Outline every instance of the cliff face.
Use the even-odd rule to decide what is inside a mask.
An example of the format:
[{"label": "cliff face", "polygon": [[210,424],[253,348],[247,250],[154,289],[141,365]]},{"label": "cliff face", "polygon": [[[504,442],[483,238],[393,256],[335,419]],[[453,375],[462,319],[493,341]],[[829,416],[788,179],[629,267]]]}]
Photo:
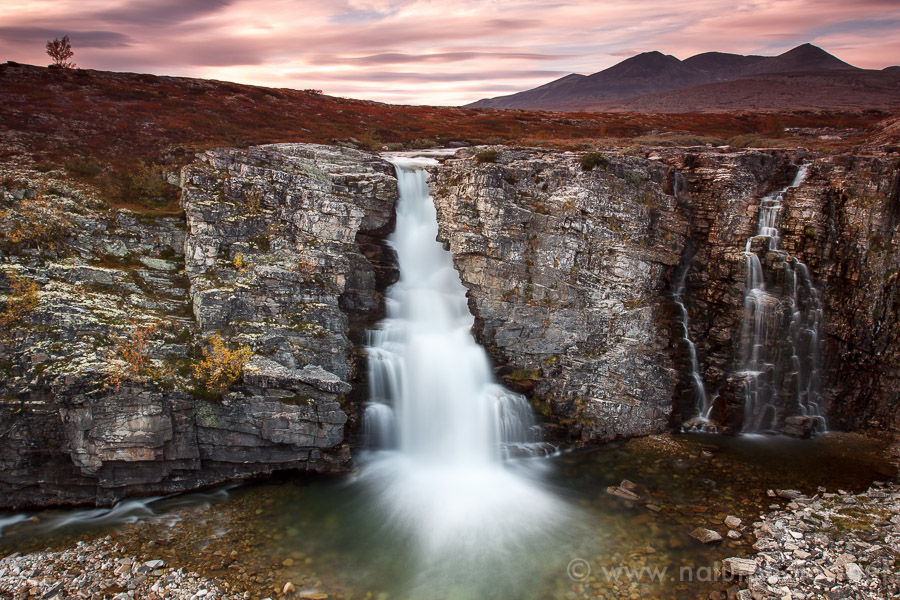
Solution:
[{"label": "cliff face", "polygon": [[823,346],[824,386],[829,408],[830,424],[840,429],[866,429],[900,434],[900,292],[897,285],[900,265],[900,160],[868,157],[837,156],[829,159],[814,162],[807,185],[799,189],[786,205],[784,245],[810,265],[824,289],[824,331]]},{"label": "cliff face", "polygon": [[[661,159],[679,169],[685,180],[681,201],[691,212],[691,235],[699,247],[687,276],[685,300],[690,317],[691,335],[697,346],[703,379],[710,395],[721,394],[721,404],[712,416],[740,427],[745,395],[732,376],[738,367],[744,311],[741,301],[746,290],[747,262],[741,252],[748,237],[756,235],[760,198],[789,184],[799,162],[807,161],[809,173],[799,187],[785,191],[780,219],[780,254],[754,242],[752,249],[760,257],[768,289],[781,301],[772,323],[769,344],[776,346],[792,333],[792,308],[786,299],[803,267],[790,261],[792,256],[804,263],[821,300],[819,378],[828,427],[842,429],[867,429],[897,434],[900,430],[900,404],[897,389],[898,347],[896,274],[900,268],[896,235],[900,205],[900,160],[883,158],[846,156],[814,157],[801,152],[744,153],[737,155],[707,152],[660,152]],[[790,366],[785,366],[780,408],[791,414],[791,401],[797,392]],[[676,397],[676,410],[686,420],[693,412],[687,401],[689,383],[683,379]],[[792,358],[782,347],[778,359],[783,363]],[[756,174],[749,181],[741,181],[740,172]],[[738,163],[724,171],[722,161]],[[806,302],[801,292],[798,309]]]},{"label": "cliff face", "polygon": [[802,160],[810,163],[805,182],[782,195],[780,251],[772,252],[763,238],[753,242],[774,305],[765,344],[775,357],[773,403],[779,409],[775,427],[789,429],[784,418],[802,415],[790,346],[797,343],[795,304],[805,310],[809,299],[793,292],[804,262],[814,290],[823,298],[819,375],[829,427],[898,431],[895,282],[898,269],[894,236],[898,209],[897,161],[842,156],[814,158],[803,151],[732,151],[701,148],[651,150],[639,158],[606,155],[588,172],[572,153],[528,150],[502,150],[494,163],[461,153],[434,171],[432,187],[441,221],[441,236],[452,252],[476,318],[476,336],[490,351],[502,381],[530,395],[536,408],[555,424],[558,437],[583,441],[606,440],[676,427],[697,415],[688,348],[673,295],[680,273],[686,271],[683,295],[700,374],[721,430],[741,429],[748,395],[740,371],[748,271],[745,242],[757,234],[760,198],[790,184]]},{"label": "cliff face", "polygon": [[[379,317],[381,294],[391,276],[390,255],[380,241],[392,226],[396,187],[391,166],[371,155],[316,146],[281,146],[239,151],[210,151],[184,171],[182,204],[187,218],[163,218],[102,210],[84,194],[58,186],[50,194],[15,188],[4,191],[5,217],[33,225],[54,223],[54,240],[9,235],[3,247],[3,291],[7,292],[6,315],[13,315],[0,346],[4,372],[0,412],[0,507],[85,503],[108,504],[127,495],[174,492],[284,469],[327,471],[347,469],[350,456],[344,433],[348,416],[341,406],[353,392],[356,358],[350,338],[359,323]],[[215,332],[230,346],[247,345],[253,353],[240,382],[221,398],[210,398],[191,376]],[[147,358],[143,369],[116,380],[130,349]],[[22,282],[34,282],[39,289],[23,292]]]},{"label": "cliff face", "polygon": [[679,260],[688,227],[670,194],[666,194],[667,171],[664,166],[633,158],[603,159],[593,170],[585,171],[573,154],[524,150],[502,150],[496,162],[480,162],[473,156],[449,160],[436,170],[431,185],[439,215],[441,239],[449,246],[476,318],[476,336],[500,367],[498,373],[505,384],[530,395],[538,411],[558,423],[557,436],[585,441],[646,434],[664,430],[670,422],[672,392],[679,375],[669,351],[670,333],[666,320],[668,276]]},{"label": "cliff face", "polygon": [[[129,494],[168,493],[283,469],[326,471],[347,469],[364,394],[363,331],[383,314],[383,290],[397,277],[393,254],[383,240],[393,227],[396,184],[392,166],[373,154],[309,144],[208,151],[181,173],[183,216],[164,217],[103,209],[98,201],[58,179],[33,173],[31,182],[3,177],[0,255],[3,329],[0,336],[0,507],[112,502]],[[790,290],[801,260],[822,300],[820,377],[829,427],[900,433],[897,391],[900,369],[900,299],[896,290],[900,265],[900,173],[896,159],[846,156],[814,157],[803,151],[737,151],[710,148],[645,150],[635,157],[502,148],[495,155],[464,149],[430,171],[443,240],[467,289],[478,341],[488,349],[501,382],[528,395],[553,438],[569,443],[587,443],[662,431],[696,417],[690,354],[674,292],[684,276],[682,297],[701,375],[720,427],[740,428],[747,396],[739,372],[747,276],[746,240],[757,233],[760,198],[789,184],[804,159],[810,164],[803,184],[784,193],[778,252],[753,242],[774,305],[767,344],[777,358],[778,424],[796,413],[797,380],[782,341],[794,331]],[[236,384],[218,399],[204,391],[192,372],[217,335],[230,347],[246,346],[252,354]],[[138,369],[122,374],[135,354],[147,358]]]}]

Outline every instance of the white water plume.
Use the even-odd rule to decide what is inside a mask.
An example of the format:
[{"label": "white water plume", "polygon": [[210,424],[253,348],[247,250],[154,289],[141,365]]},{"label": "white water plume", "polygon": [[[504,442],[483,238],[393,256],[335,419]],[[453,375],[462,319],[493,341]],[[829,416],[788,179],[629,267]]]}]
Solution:
[{"label": "white water plume", "polygon": [[425,167],[435,161],[421,158],[394,158],[400,192],[396,229],[388,240],[397,253],[401,279],[387,291],[387,318],[369,336],[370,403],[365,414],[366,438],[373,447],[360,476],[375,493],[385,513],[385,523],[395,533],[401,531],[418,545],[423,574],[440,578],[439,572],[460,561],[500,560],[505,554],[555,527],[566,511],[565,504],[543,488],[538,476],[542,465],[535,461],[503,461],[508,446],[544,448],[537,444],[539,432],[527,400],[495,383],[487,355],[470,333],[474,320],[468,309],[465,291],[448,253],[436,239],[438,232],[436,210],[428,189]]}]

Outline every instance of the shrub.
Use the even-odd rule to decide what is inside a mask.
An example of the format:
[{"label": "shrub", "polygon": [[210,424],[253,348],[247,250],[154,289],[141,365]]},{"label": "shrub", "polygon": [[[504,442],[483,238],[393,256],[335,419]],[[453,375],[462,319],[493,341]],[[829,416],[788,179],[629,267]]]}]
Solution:
[{"label": "shrub", "polygon": [[153,367],[149,353],[149,345],[158,328],[157,324],[153,323],[139,327],[134,326],[127,334],[116,338],[114,348],[106,355],[106,361],[110,366],[109,383],[117,389],[126,381],[142,381],[160,375]]},{"label": "shrub", "polygon": [[92,179],[96,177],[101,173],[102,169],[100,164],[92,158],[84,157],[76,157],[67,161],[64,166],[65,170],[71,175],[87,179]]},{"label": "shrub", "polygon": [[581,156],[580,161],[581,167],[583,171],[592,171],[595,167],[599,166],[605,169],[609,166],[609,161],[602,153],[596,152],[591,152]]},{"label": "shrub", "polygon": [[7,299],[6,307],[0,315],[0,324],[6,327],[12,327],[20,324],[24,316],[36,307],[39,300],[38,296],[39,286],[35,283],[11,271],[6,274],[10,284],[10,293]]},{"label": "shrub", "polygon": [[58,249],[62,239],[72,231],[72,223],[42,190],[37,190],[31,198],[23,198],[18,207],[10,210],[0,211],[0,234],[6,237],[7,242],[17,247],[34,247],[38,249],[52,245]]},{"label": "shrub", "polygon": [[248,214],[252,216],[259,215],[262,209],[262,203],[263,195],[262,191],[256,188],[253,188],[246,191],[244,195]]},{"label": "shrub", "polygon": [[158,206],[167,204],[177,199],[177,188],[167,182],[162,166],[153,163],[148,164],[143,161],[139,161],[115,173],[112,185],[119,201],[126,204],[132,204]]},{"label": "shrub", "polygon": [[495,149],[490,149],[479,152],[475,156],[476,162],[477,164],[488,163],[495,163],[498,158],[498,153]]},{"label": "shrub", "polygon": [[216,396],[221,396],[236,382],[241,378],[244,365],[248,362],[253,352],[245,345],[234,351],[226,346],[220,335],[216,334],[209,339],[209,348],[203,348],[203,359],[193,367],[194,375],[205,391]]}]

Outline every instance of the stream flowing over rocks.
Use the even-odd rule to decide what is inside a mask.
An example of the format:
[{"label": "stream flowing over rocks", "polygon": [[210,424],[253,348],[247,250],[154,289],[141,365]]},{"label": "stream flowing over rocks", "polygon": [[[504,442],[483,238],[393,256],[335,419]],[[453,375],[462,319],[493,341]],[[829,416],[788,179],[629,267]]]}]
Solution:
[{"label": "stream flowing over rocks", "polygon": [[[126,496],[178,492],[283,470],[339,472],[352,468],[350,449],[359,445],[361,409],[366,398],[364,331],[384,316],[384,291],[397,277],[394,253],[384,241],[394,227],[397,184],[392,166],[377,154],[305,143],[207,151],[180,173],[182,216],[105,209],[90,193],[36,172],[20,173],[24,187],[3,184],[4,209],[26,221],[38,215],[55,223],[56,240],[5,240],[0,249],[0,290],[13,300],[16,278],[37,284],[37,304],[3,331],[0,350],[0,507],[112,503]],[[500,382],[528,397],[555,442],[574,445],[667,431],[697,417],[688,338],[695,346],[697,371],[714,406],[710,417],[723,432],[741,430],[745,389],[736,377],[747,275],[745,241],[756,233],[760,198],[789,184],[804,160],[808,171],[801,185],[784,192],[779,247],[805,264],[822,300],[821,374],[828,427],[900,434],[897,394],[900,372],[899,239],[900,173],[896,159],[851,155],[817,156],[803,150],[742,150],[727,148],[666,148],[597,154],[588,164],[583,153],[498,147],[493,154],[466,148],[430,169],[430,186],[439,218],[439,239],[450,250],[475,318],[474,337],[486,348]],[[199,389],[191,373],[215,335],[252,353],[236,384],[218,400]],[[766,273],[766,289],[779,304],[769,328],[773,355],[790,362],[779,344],[790,335],[790,294],[784,255],[753,247]],[[145,373],[114,385],[110,376],[123,366],[115,351],[151,325]],[[776,428],[803,436],[789,364],[780,364]],[[673,295],[678,287],[686,321]]]}]

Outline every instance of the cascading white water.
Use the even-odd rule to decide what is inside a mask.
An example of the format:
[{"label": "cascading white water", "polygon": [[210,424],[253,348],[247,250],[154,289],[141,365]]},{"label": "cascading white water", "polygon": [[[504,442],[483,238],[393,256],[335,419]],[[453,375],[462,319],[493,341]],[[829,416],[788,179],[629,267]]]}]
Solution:
[{"label": "cascading white water", "polygon": [[486,353],[471,337],[473,318],[468,309],[465,293],[449,254],[436,240],[438,229],[434,205],[429,193],[423,166],[429,159],[397,159],[393,160],[397,170],[400,193],[396,229],[389,241],[397,253],[401,279],[387,293],[387,316],[378,329],[368,332],[370,399],[365,416],[366,437],[372,448],[396,448],[405,454],[424,459],[459,462],[495,462],[500,458],[502,445],[539,442],[539,434],[530,407],[525,399],[495,383]]},{"label": "cascading white water", "polygon": [[[822,314],[821,299],[809,276],[807,267],[795,257],[780,249],[780,220],[784,195],[789,190],[802,184],[808,172],[808,165],[801,165],[790,185],[761,199],[757,235],[748,239],[745,248],[747,275],[741,343],[739,375],[744,378],[744,431],[755,432],[775,429],[779,420],[785,417],[783,404],[795,414],[816,418],[818,429],[824,429],[825,423],[820,410],[820,382],[818,368],[818,343]],[[753,248],[754,242],[764,242],[766,251],[779,256],[784,267],[784,286],[789,288],[780,296],[767,292],[762,263]],[[786,340],[779,340],[776,336],[782,335],[784,310],[790,310],[790,321]],[[786,341],[791,355],[785,363],[782,341]],[[787,390],[791,390],[792,398],[778,398]],[[789,298],[790,306],[784,307],[782,296]]]},{"label": "cascading white water", "polygon": [[687,274],[690,264],[689,260],[683,267],[677,279],[677,283],[672,295],[673,300],[679,308],[680,323],[682,328],[682,338],[687,347],[690,360],[692,389],[693,396],[692,401],[696,416],[690,420],[692,429],[705,429],[704,423],[708,423],[710,409],[710,405],[704,384],[699,371],[699,364],[695,345],[690,336],[688,313],[683,301],[683,296]]},{"label": "cascading white water", "polygon": [[373,451],[364,465],[362,476],[379,495],[389,527],[406,530],[420,546],[420,558],[432,569],[464,549],[468,561],[521,544],[523,537],[543,532],[565,512],[564,504],[536,483],[535,465],[503,463],[504,448],[536,442],[539,436],[528,401],[495,383],[487,356],[470,334],[474,320],[468,309],[465,292],[449,254],[436,239],[438,230],[435,207],[428,190],[425,168],[433,159],[394,158],[399,188],[396,230],[388,240],[397,253],[401,279],[387,291],[387,318],[369,336],[369,374],[371,401],[365,412],[366,439],[372,443]]},{"label": "cascading white water", "polygon": [[[692,402],[695,413],[694,417],[685,422],[685,429],[694,430],[705,430],[710,428],[709,415],[711,408],[703,380],[699,370],[699,363],[695,345],[690,336],[688,312],[683,300],[687,275],[691,265],[691,261],[697,249],[691,245],[686,247],[683,262],[676,273],[676,284],[672,292],[672,298],[679,310],[679,319],[682,330],[682,338],[687,348],[690,361],[691,370]],[[686,188],[684,176],[676,170],[673,175],[673,194],[678,201],[680,191]]]}]

